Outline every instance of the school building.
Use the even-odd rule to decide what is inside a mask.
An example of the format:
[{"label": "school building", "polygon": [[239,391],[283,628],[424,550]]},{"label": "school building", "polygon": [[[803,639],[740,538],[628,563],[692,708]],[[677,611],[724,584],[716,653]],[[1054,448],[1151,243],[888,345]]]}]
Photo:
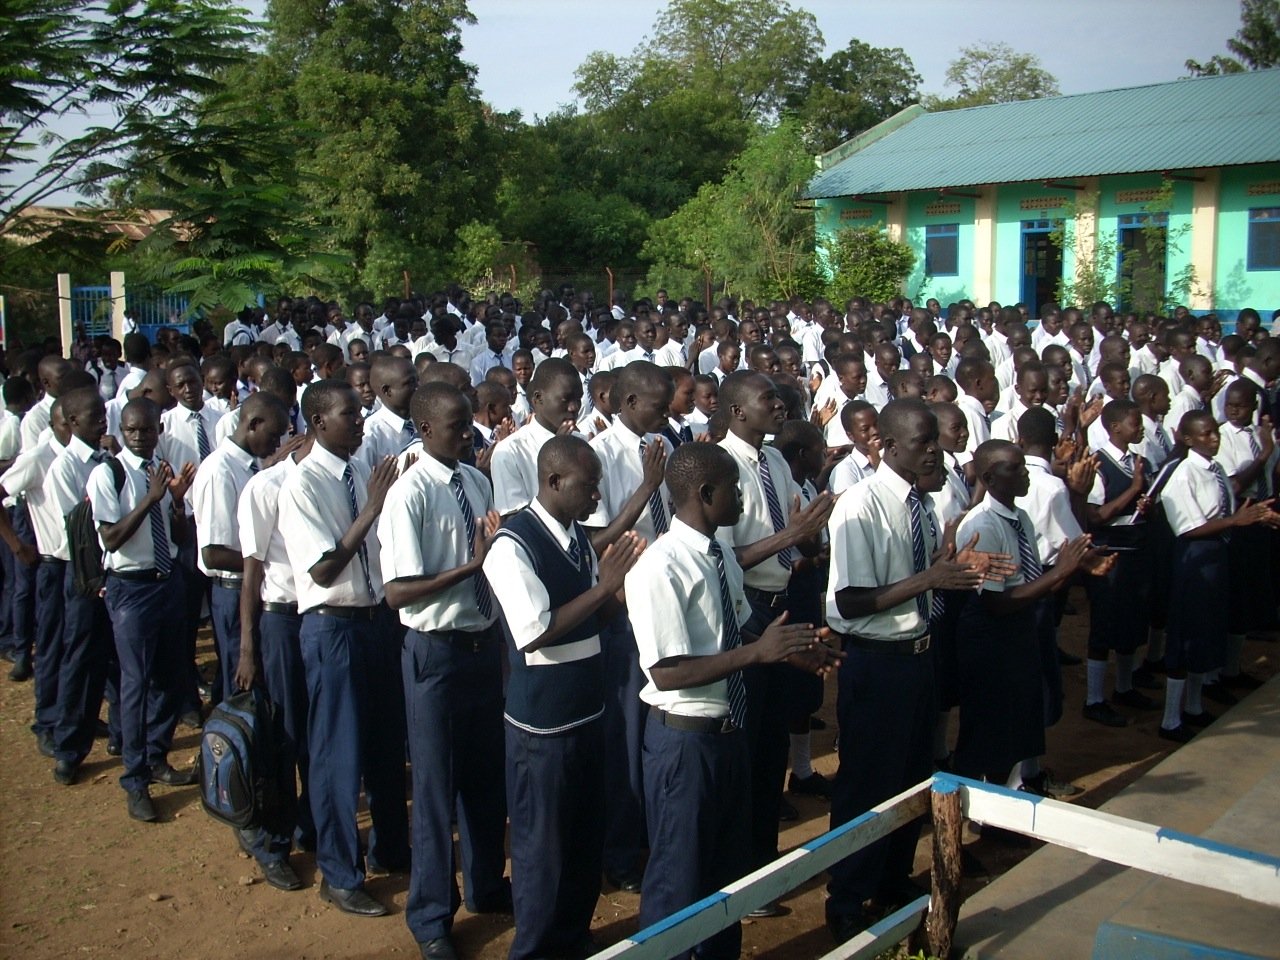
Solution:
[{"label": "school building", "polygon": [[818,245],[843,227],[878,225],[914,250],[917,260],[903,290],[918,303],[932,296],[944,305],[965,297],[977,302],[1025,303],[1035,317],[1041,304],[1054,301],[1059,280],[1075,281],[1077,262],[1091,265],[1111,280],[1143,270],[1146,283],[1173,284],[1195,275],[1183,302],[1195,311],[1215,310],[1224,320],[1250,305],[1267,318],[1280,304],[1280,68],[1092,93],[936,112],[914,105],[819,158],[819,170],[805,194],[814,201]]}]

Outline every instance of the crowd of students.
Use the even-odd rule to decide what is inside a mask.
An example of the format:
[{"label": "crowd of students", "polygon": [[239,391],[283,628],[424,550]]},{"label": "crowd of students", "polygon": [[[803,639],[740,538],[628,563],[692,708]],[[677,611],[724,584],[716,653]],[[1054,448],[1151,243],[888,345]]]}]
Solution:
[{"label": "crowd of students", "polygon": [[[524,309],[508,294],[477,303],[456,287],[428,298],[358,305],[349,324],[339,304],[281,298],[271,311],[245,311],[223,329],[78,342],[71,359],[38,349],[11,357],[0,434],[4,582],[0,624],[14,681],[35,678],[34,740],[60,785],[73,786],[98,734],[120,761],[128,815],[158,821],[150,784],[193,785],[196,774],[167,760],[177,723],[199,726],[211,703],[259,684],[279,710],[300,789],[292,823],[236,833],[273,887],[300,889],[290,853],[314,851],[322,899],[355,916],[387,913],[364,886],[367,871],[410,872],[406,920],[425,957],[451,959],[456,911],[514,913],[513,959],[590,955],[590,919],[603,882],[640,894],[641,924],[653,923],[777,857],[780,820],[796,817],[786,791],[829,797],[834,827],[943,768],[1052,798],[1080,792],[1041,767],[1046,731],[1064,711],[1057,632],[1069,584],[1084,581],[1090,610],[1083,717],[1110,727],[1161,709],[1160,736],[1181,744],[1257,680],[1240,669],[1245,634],[1274,626],[1274,408],[1280,348],[1250,309],[1224,337],[1215,316],[1119,317],[1103,302],[1082,310],[1045,305],[1033,327],[1021,305],[787,302],[624,301],[602,306],[566,287]],[[832,868],[826,921],[839,941],[907,899],[919,825],[902,829]],[[812,770],[809,738],[830,672],[836,671],[839,771],[831,780]],[[68,518],[86,500],[103,553],[104,586],[80,582]],[[698,948],[702,957],[738,957],[742,938],[736,923]],[[211,621],[218,671],[207,678],[196,669],[196,632]],[[362,790],[373,822],[364,840],[356,828]]]}]

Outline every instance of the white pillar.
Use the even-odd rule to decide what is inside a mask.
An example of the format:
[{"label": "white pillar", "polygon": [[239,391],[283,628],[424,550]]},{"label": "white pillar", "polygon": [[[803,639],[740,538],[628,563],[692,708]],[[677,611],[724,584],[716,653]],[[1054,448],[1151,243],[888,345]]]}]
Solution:
[{"label": "white pillar", "polygon": [[74,342],[74,332],[72,322],[71,279],[69,274],[62,273],[57,275],[57,290],[61,340],[62,344],[62,353],[64,357],[70,357],[72,346]]},{"label": "white pillar", "polygon": [[122,343],[125,317],[125,276],[123,272],[113,270],[110,274],[110,290],[112,310],[111,333],[112,338]]}]

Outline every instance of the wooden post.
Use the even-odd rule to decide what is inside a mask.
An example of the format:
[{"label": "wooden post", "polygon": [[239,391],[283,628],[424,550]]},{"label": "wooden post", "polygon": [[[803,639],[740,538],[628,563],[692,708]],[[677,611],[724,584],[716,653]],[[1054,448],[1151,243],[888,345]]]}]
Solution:
[{"label": "wooden post", "polygon": [[69,274],[61,273],[57,275],[57,290],[58,306],[63,357],[70,357],[74,339],[74,332],[72,322],[71,279]]},{"label": "wooden post", "polygon": [[614,278],[614,274],[610,267],[607,266],[604,268],[607,275],[607,286],[606,303],[611,309],[613,304]]},{"label": "wooden post", "polygon": [[932,892],[930,908],[925,923],[925,928],[930,954],[944,960],[950,956],[961,903],[961,848],[963,817],[959,784],[935,781],[931,793],[933,832]]},{"label": "wooden post", "polygon": [[[410,275],[407,270],[402,270],[403,284],[403,299],[407,301],[411,295],[411,288]],[[395,318],[387,318],[391,320]]]},{"label": "wooden post", "polygon": [[123,343],[126,300],[125,273],[113,270],[110,274],[111,318],[111,337],[118,342]]},{"label": "wooden post", "polygon": [[517,289],[517,271],[515,263],[508,264],[509,269],[511,286],[510,287],[510,292],[514,296]]}]

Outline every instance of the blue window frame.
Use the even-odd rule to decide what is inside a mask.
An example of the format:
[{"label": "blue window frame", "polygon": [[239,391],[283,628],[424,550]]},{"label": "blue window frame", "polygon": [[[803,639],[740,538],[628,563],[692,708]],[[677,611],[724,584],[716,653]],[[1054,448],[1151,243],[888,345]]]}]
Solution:
[{"label": "blue window frame", "polygon": [[1280,270],[1280,207],[1249,209],[1247,249],[1247,271]]},{"label": "blue window frame", "polygon": [[958,239],[959,223],[955,224],[933,224],[925,226],[925,274],[931,277],[958,275]]}]

